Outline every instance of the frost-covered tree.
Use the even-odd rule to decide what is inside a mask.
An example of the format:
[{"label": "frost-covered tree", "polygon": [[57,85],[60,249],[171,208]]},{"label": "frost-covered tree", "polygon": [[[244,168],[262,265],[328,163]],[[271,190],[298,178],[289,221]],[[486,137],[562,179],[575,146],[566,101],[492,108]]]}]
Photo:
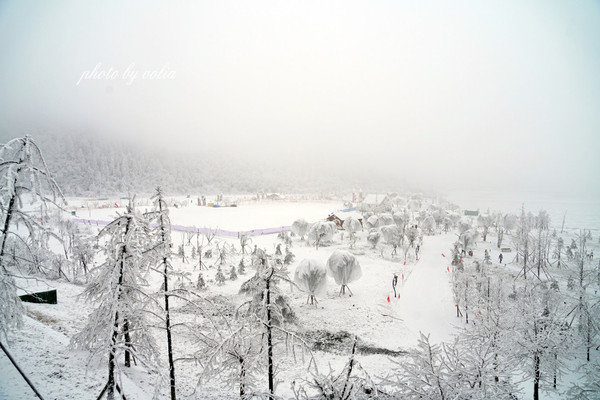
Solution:
[{"label": "frost-covered tree", "polygon": [[513,332],[514,351],[516,355],[515,360],[519,361],[519,366],[525,377],[533,381],[533,400],[539,399],[539,393],[544,388],[550,388],[553,383],[556,387],[555,379],[565,368],[564,362],[572,356],[572,352],[568,348],[571,342],[571,337],[566,320],[567,311],[564,302],[559,301],[558,294],[554,289],[548,289],[545,283],[532,283],[524,282],[515,297],[515,306],[513,314],[515,318],[515,328]]},{"label": "frost-covered tree", "polygon": [[380,227],[380,230],[385,242],[389,244],[395,244],[399,243],[401,235],[400,228],[399,228],[395,225],[388,225]]},{"label": "frost-covered tree", "polygon": [[518,219],[516,215],[514,214],[506,214],[503,219],[503,225],[506,231],[509,233],[517,227]]},{"label": "frost-covered tree", "polygon": [[379,219],[377,215],[372,215],[367,218],[362,219],[367,222],[366,223],[367,228],[372,229],[377,228],[379,225]]},{"label": "frost-covered tree", "polygon": [[318,303],[315,296],[325,294],[327,281],[327,270],[321,262],[311,259],[303,259],[296,268],[293,281],[300,289],[308,293],[307,303],[314,304]]},{"label": "frost-covered tree", "polygon": [[412,350],[405,359],[398,361],[393,361],[395,366],[393,375],[388,376],[384,384],[394,389],[394,398],[411,399],[433,399],[437,400],[456,399],[514,399],[514,395],[518,392],[518,388],[510,381],[511,371],[505,369],[501,371],[495,368],[493,353],[489,351],[489,340],[465,331],[456,342],[437,344],[431,343],[429,336],[422,333],[416,349]]},{"label": "frost-covered tree", "polygon": [[224,274],[223,273],[220,265],[219,265],[215,276],[215,280],[219,285],[223,285],[224,284],[226,279]]},{"label": "frost-covered tree", "polygon": [[375,228],[374,228],[369,231],[367,238],[367,241],[372,245],[372,249],[376,249],[376,248],[380,241],[382,236],[381,231]]},{"label": "frost-covered tree", "polygon": [[483,215],[479,215],[477,220],[478,224],[482,227],[482,240],[485,242],[487,239],[487,237],[490,227],[492,227],[494,223],[494,217],[488,214],[485,215],[481,214]]},{"label": "frost-covered tree", "polygon": [[394,222],[393,215],[388,213],[384,213],[378,216],[376,226],[379,227],[386,226],[394,224]]},{"label": "frost-covered tree", "polygon": [[234,265],[231,265],[230,268],[230,280],[237,280],[238,276],[237,277],[236,269]]},{"label": "frost-covered tree", "polygon": [[477,231],[473,229],[463,232],[459,237],[459,241],[458,241],[460,246],[463,250],[468,251],[474,246],[478,236],[479,235]]},{"label": "frost-covered tree", "polygon": [[144,276],[152,262],[149,250],[153,247],[150,237],[150,230],[147,219],[135,210],[131,203],[126,212],[107,225],[99,234],[99,240],[104,242],[103,249],[107,260],[92,271],[91,282],[84,293],[85,298],[98,305],[97,309],[93,311],[84,329],[72,338],[72,342],[76,347],[90,350],[93,356],[103,355],[108,357],[108,380],[105,388],[108,400],[114,399],[115,390],[122,392],[122,387],[119,387],[120,365],[117,361],[119,355],[124,355],[126,368],[130,366],[131,358],[140,362],[148,369],[154,370],[158,354],[157,348],[150,331],[151,324],[147,313],[149,297],[145,288],[147,284]]},{"label": "frost-covered tree", "polygon": [[350,216],[343,221],[342,227],[345,231],[349,233],[350,248],[353,248],[355,244],[356,240],[356,232],[362,231],[362,226],[359,220],[354,217]]},{"label": "frost-covered tree", "polygon": [[311,242],[315,245],[318,250],[319,246],[329,245],[333,243],[333,237],[337,230],[337,226],[334,222],[328,221],[318,221],[310,227],[307,238],[309,242]]},{"label": "frost-covered tree", "polygon": [[293,233],[300,237],[300,240],[304,241],[304,236],[307,234],[310,227],[309,223],[303,219],[299,219],[295,221],[291,224],[291,229]]},{"label": "frost-covered tree", "polygon": [[308,349],[306,344],[294,334],[285,329],[285,323],[294,319],[295,315],[278,285],[282,280],[294,284],[290,279],[285,265],[277,265],[269,261],[264,250],[260,255],[260,263],[255,276],[241,286],[240,292],[252,295],[252,299],[239,307],[238,313],[247,318],[254,316],[264,328],[262,337],[266,342],[263,352],[266,352],[267,368],[268,394],[273,397],[275,388],[274,353],[273,353],[277,337],[275,333],[279,332],[287,340],[300,341],[303,351]]},{"label": "frost-covered tree", "polygon": [[172,336],[171,314],[169,304],[170,297],[169,284],[169,278],[171,274],[172,268],[170,260],[171,256],[171,226],[168,213],[168,209],[161,187],[156,189],[153,199],[155,210],[151,216],[156,222],[156,226],[154,233],[156,246],[154,248],[154,264],[163,276],[164,302],[165,328],[167,340],[167,350],[169,370],[169,376],[170,396],[171,400],[176,400],[176,386]]},{"label": "frost-covered tree", "polygon": [[421,223],[423,231],[430,235],[434,233],[436,227],[436,223],[434,218],[432,217],[434,216],[426,216]]},{"label": "frost-covered tree", "polygon": [[[12,243],[22,242],[26,249],[30,249],[34,243],[44,244],[44,238],[51,234],[44,224],[47,219],[48,206],[54,205],[59,207],[66,203],[61,191],[50,174],[45,161],[39,148],[30,136],[24,137],[11,140],[0,147],[0,214],[2,219],[0,229],[0,335],[5,336],[8,330],[16,326],[20,326],[23,309],[16,293],[16,288],[13,274],[9,268],[9,257],[7,253],[8,239],[10,235],[15,239]],[[26,233],[19,233],[11,228],[21,226],[25,228]],[[24,204],[24,199],[30,202],[32,212],[28,212]],[[18,263],[18,260],[12,259],[10,263]]]},{"label": "frost-covered tree", "polygon": [[406,230],[406,237],[410,246],[411,247],[415,247],[414,246],[417,242],[421,240],[421,231],[417,226],[413,226]]},{"label": "frost-covered tree", "polygon": [[328,260],[326,265],[328,274],[334,278],[336,284],[341,285],[340,290],[340,295],[345,294],[345,290],[348,289],[352,295],[352,293],[348,286],[349,283],[358,279],[362,276],[362,271],[359,263],[356,257],[352,254],[346,251],[336,250],[331,255]]},{"label": "frost-covered tree", "polygon": [[590,362],[591,350],[596,347],[600,331],[600,296],[597,291],[600,286],[600,267],[595,267],[587,253],[588,245],[588,238],[585,231],[580,231],[576,236],[576,250],[568,264],[574,278],[568,286],[567,298],[571,308],[569,326],[576,326],[579,334],[579,338],[586,350],[586,359]]}]

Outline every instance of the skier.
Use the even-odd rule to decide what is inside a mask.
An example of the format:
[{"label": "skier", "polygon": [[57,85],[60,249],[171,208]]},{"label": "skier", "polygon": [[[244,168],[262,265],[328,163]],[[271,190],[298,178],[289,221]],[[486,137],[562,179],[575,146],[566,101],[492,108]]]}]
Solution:
[{"label": "skier", "polygon": [[503,259],[503,255],[504,254],[500,253],[499,258],[499,263],[502,264]]},{"label": "skier", "polygon": [[416,259],[418,260],[419,258],[420,245],[418,243],[417,246],[415,248]]},{"label": "skier", "polygon": [[398,279],[398,275],[396,274],[395,273],[392,281],[392,285],[394,292],[394,297],[396,297],[397,296],[396,291],[396,287]]}]

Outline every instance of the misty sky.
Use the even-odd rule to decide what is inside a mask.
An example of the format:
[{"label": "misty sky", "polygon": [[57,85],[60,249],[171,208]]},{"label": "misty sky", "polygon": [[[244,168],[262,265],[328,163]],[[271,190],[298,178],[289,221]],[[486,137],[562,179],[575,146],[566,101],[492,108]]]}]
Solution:
[{"label": "misty sky", "polygon": [[[109,136],[124,136],[186,152],[200,149],[224,153],[223,158],[240,157],[318,166],[326,173],[328,166],[368,169],[374,174],[393,173],[427,189],[484,189],[566,191],[583,195],[600,194],[600,1],[270,1],[215,1],[183,2],[66,2],[0,1],[0,129],[18,136],[35,129],[66,130]],[[156,75],[143,77],[147,70]]]}]

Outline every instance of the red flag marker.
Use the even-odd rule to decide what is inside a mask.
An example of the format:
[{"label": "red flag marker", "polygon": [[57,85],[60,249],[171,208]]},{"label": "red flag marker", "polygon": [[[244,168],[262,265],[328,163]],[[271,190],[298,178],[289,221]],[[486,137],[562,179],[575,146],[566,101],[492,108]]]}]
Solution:
[{"label": "red flag marker", "polygon": [[400,299],[400,294],[398,294],[398,299]]},{"label": "red flag marker", "polygon": [[446,257],[444,253],[440,254],[444,257]]},{"label": "red flag marker", "polygon": [[404,280],[404,274],[402,274],[402,280]]},{"label": "red flag marker", "polygon": [[404,261],[404,265],[406,265],[406,261]]},{"label": "red flag marker", "polygon": [[390,298],[388,295],[387,300],[387,302],[390,303]]},{"label": "red flag marker", "polygon": [[447,270],[449,272],[450,272],[450,268],[448,265]]}]

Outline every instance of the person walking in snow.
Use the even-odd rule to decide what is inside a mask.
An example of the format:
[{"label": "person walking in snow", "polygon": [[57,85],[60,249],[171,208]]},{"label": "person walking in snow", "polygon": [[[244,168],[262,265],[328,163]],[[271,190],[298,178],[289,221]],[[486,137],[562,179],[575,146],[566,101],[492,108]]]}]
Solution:
[{"label": "person walking in snow", "polygon": [[419,258],[420,245],[418,243],[415,248],[416,259],[418,260]]},{"label": "person walking in snow", "polygon": [[502,264],[503,259],[503,255],[504,254],[500,253],[499,258],[499,263]]},{"label": "person walking in snow", "polygon": [[394,291],[394,297],[396,297],[397,296],[396,291],[396,287],[398,279],[398,275],[396,274],[394,274],[392,282],[392,286]]}]

